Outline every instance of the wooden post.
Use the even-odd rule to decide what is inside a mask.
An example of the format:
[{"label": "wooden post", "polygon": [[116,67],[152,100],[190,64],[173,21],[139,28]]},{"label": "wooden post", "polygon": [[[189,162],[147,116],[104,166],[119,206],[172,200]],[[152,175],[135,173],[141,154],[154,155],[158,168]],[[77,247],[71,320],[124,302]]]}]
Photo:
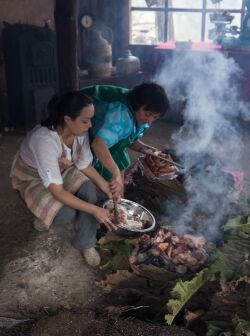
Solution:
[{"label": "wooden post", "polygon": [[77,23],[78,11],[78,0],[55,0],[55,14],[54,12],[57,41],[58,66],[59,74],[59,89],[61,93],[76,89],[78,89],[78,68],[77,53],[78,27]]}]

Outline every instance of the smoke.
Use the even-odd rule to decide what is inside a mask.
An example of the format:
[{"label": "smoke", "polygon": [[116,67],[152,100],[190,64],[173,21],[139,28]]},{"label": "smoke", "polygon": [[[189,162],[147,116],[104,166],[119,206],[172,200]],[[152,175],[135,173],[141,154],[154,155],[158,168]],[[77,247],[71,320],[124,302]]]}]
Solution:
[{"label": "smoke", "polygon": [[188,196],[188,203],[175,225],[181,231],[185,231],[195,217],[200,216],[200,220],[197,229],[210,237],[218,234],[218,225],[229,211],[231,197],[233,193],[233,181],[229,171],[242,169],[240,163],[243,146],[239,119],[249,119],[249,114],[244,102],[240,99],[238,83],[242,75],[241,71],[233,59],[227,58],[220,52],[206,53],[182,53],[177,54],[173,61],[166,64],[154,80],[159,83],[165,88],[173,105],[182,102],[183,126],[173,136],[176,153],[181,158],[186,170],[185,188]]}]

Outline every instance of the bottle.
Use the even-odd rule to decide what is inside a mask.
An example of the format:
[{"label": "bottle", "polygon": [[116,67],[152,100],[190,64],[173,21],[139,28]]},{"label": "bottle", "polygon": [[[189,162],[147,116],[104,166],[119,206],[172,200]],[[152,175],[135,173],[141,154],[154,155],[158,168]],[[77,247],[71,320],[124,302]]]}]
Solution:
[{"label": "bottle", "polygon": [[140,61],[138,57],[133,56],[130,50],[127,50],[124,55],[124,56],[117,59],[116,66],[116,70],[118,75],[125,75],[129,74],[136,73],[140,70]]}]

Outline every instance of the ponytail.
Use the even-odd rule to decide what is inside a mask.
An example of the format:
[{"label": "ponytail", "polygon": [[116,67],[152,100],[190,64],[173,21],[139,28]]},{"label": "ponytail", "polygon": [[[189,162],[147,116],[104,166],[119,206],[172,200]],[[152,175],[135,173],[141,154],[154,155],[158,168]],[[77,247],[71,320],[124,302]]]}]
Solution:
[{"label": "ponytail", "polygon": [[60,102],[60,98],[59,94],[55,94],[48,103],[47,106],[47,111],[48,117],[46,118],[41,121],[41,126],[47,127],[47,128],[51,130],[55,130],[56,126],[61,124],[61,119],[59,116],[58,109]]},{"label": "ponytail", "polygon": [[93,104],[92,98],[86,95],[79,91],[73,91],[60,95],[57,94],[52,97],[47,106],[48,117],[41,121],[41,126],[46,127],[51,130],[55,130],[59,126],[64,127],[64,117],[69,116],[72,120],[78,117],[82,109],[87,106]]}]

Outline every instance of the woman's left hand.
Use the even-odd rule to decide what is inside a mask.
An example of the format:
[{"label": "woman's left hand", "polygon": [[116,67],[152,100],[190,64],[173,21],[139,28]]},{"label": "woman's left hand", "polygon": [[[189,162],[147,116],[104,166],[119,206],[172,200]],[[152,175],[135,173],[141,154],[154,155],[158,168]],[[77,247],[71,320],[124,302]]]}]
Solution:
[{"label": "woman's left hand", "polygon": [[144,145],[141,151],[141,152],[145,154],[149,154],[160,151],[156,148],[152,146],[146,145]]},{"label": "woman's left hand", "polygon": [[112,199],[112,194],[110,188],[109,183],[105,181],[105,182],[101,189],[102,189],[103,192],[107,195],[109,199]]},{"label": "woman's left hand", "polygon": [[95,217],[99,223],[105,225],[109,231],[112,231],[117,229],[116,225],[110,220],[110,216],[109,211],[98,206],[95,206],[95,211],[91,214]]},{"label": "woman's left hand", "polygon": [[59,167],[61,171],[63,171],[67,169],[73,165],[73,162],[68,160],[66,157],[60,157],[58,160]]},{"label": "woman's left hand", "polygon": [[142,141],[137,140],[137,142],[136,142],[130,146],[131,149],[136,151],[140,153],[147,154],[149,154],[160,151],[156,148],[152,146],[150,146],[141,142]]}]

